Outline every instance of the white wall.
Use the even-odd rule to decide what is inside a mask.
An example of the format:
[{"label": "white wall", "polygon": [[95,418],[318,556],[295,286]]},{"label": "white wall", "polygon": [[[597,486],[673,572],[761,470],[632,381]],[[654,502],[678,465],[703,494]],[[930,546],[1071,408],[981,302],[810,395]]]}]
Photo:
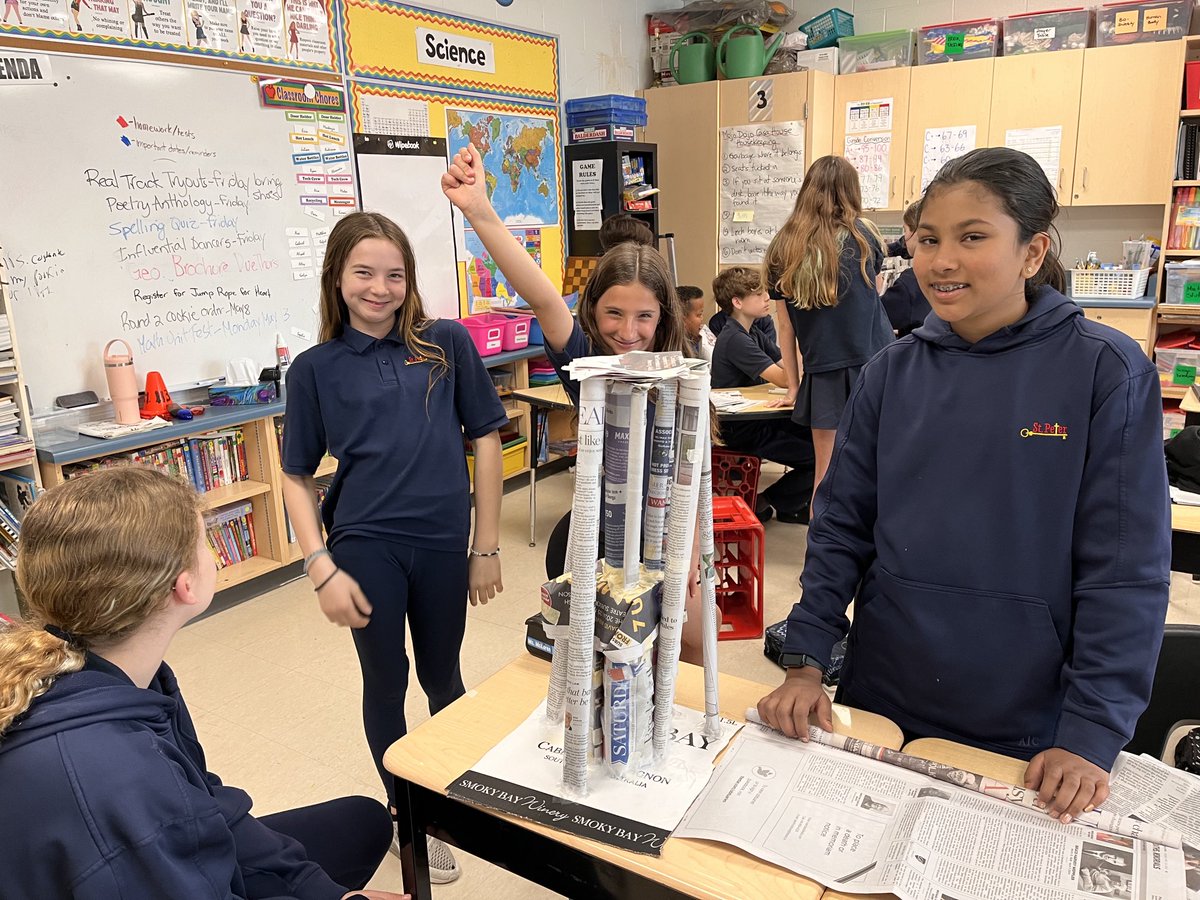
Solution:
[{"label": "white wall", "polygon": [[679,7],[683,0],[515,0],[506,8],[493,0],[452,0],[445,2],[413,1],[420,5],[471,18],[482,19],[514,27],[556,34],[559,38],[561,97],[565,99],[611,93],[629,94],[648,85],[650,77],[649,46],[644,17],[652,11]]}]

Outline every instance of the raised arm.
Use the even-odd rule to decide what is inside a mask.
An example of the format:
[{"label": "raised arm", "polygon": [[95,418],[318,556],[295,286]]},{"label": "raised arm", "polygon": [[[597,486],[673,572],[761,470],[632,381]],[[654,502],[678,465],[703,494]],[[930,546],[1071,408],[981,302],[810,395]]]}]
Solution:
[{"label": "raised arm", "polygon": [[490,255],[520,297],[526,301],[536,315],[546,340],[553,349],[560,350],[565,346],[573,330],[573,318],[561,294],[543,271],[514,239],[494,209],[487,194],[485,172],[482,157],[473,144],[457,152],[441,180],[442,189],[452,204],[460,210],[475,230]]}]

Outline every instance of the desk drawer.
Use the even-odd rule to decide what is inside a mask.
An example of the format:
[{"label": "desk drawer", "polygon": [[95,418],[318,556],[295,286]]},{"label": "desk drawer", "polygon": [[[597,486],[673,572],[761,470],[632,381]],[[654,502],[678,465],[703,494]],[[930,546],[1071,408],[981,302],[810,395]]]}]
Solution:
[{"label": "desk drawer", "polygon": [[1088,319],[1105,324],[1129,336],[1140,344],[1145,352],[1149,353],[1149,345],[1154,317],[1154,309],[1092,307],[1085,307],[1084,312]]}]

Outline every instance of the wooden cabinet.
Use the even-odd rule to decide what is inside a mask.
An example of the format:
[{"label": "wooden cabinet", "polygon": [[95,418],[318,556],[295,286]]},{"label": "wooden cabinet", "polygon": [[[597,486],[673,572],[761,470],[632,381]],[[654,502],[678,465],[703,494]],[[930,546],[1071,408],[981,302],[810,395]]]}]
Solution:
[{"label": "wooden cabinet", "polygon": [[1088,319],[1105,324],[1127,335],[1139,343],[1143,350],[1149,354],[1154,325],[1155,311],[1151,308],[1085,307],[1084,312]]},{"label": "wooden cabinet", "polygon": [[914,68],[905,67],[837,76],[835,80],[833,110],[833,153],[844,156],[847,127],[847,112],[849,104],[877,100],[891,100],[891,141],[889,157],[888,203],[877,210],[900,210],[904,208],[903,188],[902,184],[906,169],[906,153],[911,81]]},{"label": "wooden cabinet", "polygon": [[647,104],[648,123],[643,132],[645,141],[658,145],[659,226],[663,233],[674,233],[677,274],[680,283],[702,286],[706,293],[717,270],[717,212],[719,204],[719,184],[720,152],[718,122],[718,83],[714,82],[650,89],[642,92]]},{"label": "wooden cabinet", "polygon": [[1061,205],[1070,205],[1075,171],[1085,50],[1034,53],[996,59],[993,82],[988,145],[994,147],[1005,147],[1007,131],[1057,126],[1062,128],[1058,170],[1052,178]]},{"label": "wooden cabinet", "polygon": [[[1171,180],[1174,160],[1183,40],[1086,49],[1084,61],[1072,201],[1077,206],[1162,204],[1167,198],[1166,186]],[[1030,98],[1030,103],[1042,103],[1043,97]]]},{"label": "wooden cabinet", "polygon": [[905,175],[903,193],[905,207],[922,194],[922,170],[927,129],[966,126],[975,126],[975,147],[986,146],[989,135],[991,97],[995,59],[982,59],[912,68]]}]

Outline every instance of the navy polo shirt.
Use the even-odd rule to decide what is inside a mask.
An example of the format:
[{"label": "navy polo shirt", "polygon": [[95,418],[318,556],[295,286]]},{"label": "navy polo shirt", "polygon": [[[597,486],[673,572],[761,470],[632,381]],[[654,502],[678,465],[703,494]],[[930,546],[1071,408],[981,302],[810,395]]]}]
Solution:
[{"label": "navy polo shirt", "polygon": [[578,409],[580,400],[580,383],[574,380],[566,370],[566,366],[576,359],[597,355],[609,355],[595,352],[591,341],[583,331],[578,321],[574,319],[572,331],[564,347],[560,350],[555,350],[548,342],[544,347],[547,358],[551,363],[560,379],[561,385],[576,409]]},{"label": "navy polo shirt", "polygon": [[713,350],[712,373],[712,387],[717,388],[737,388],[754,386],[764,382],[761,373],[780,361],[781,354],[779,349],[764,332],[752,327],[747,331],[736,319],[730,317],[718,336]]},{"label": "navy polo shirt", "polygon": [[299,353],[288,372],[282,469],[289,474],[311,476],[327,449],[340,463],[321,511],[331,547],[343,535],[378,537],[429,549],[466,552],[469,538],[470,494],[462,434],[473,440],[503,427],[509,420],[481,359],[465,328],[454,320],[433,320],[421,336],[442,349],[451,368],[428,389],[433,363],[417,361],[398,335],[377,339],[347,326],[341,336]]}]

